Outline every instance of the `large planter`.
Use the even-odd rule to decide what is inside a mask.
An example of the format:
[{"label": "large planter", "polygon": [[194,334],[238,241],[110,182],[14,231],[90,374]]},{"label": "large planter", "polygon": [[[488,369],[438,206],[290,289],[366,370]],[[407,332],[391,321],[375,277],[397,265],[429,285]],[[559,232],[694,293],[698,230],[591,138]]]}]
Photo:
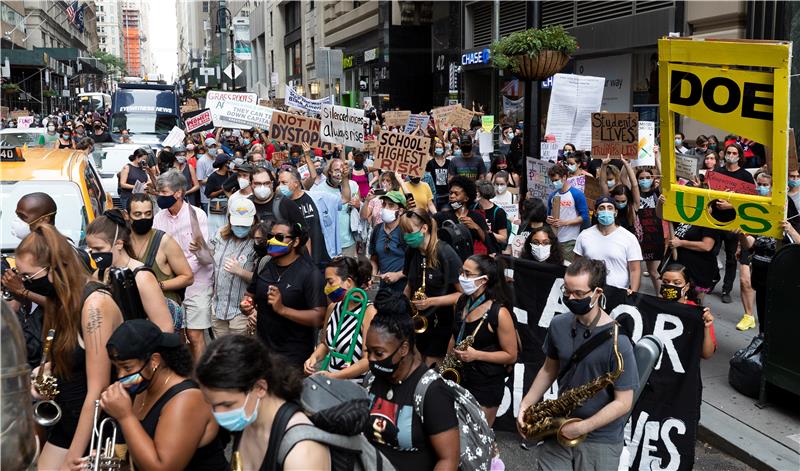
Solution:
[{"label": "large planter", "polygon": [[542,80],[547,78],[562,70],[569,61],[569,55],[559,51],[546,50],[540,52],[538,56],[531,57],[526,54],[519,55],[515,57],[519,65],[519,72],[511,72],[516,76],[524,80]]}]

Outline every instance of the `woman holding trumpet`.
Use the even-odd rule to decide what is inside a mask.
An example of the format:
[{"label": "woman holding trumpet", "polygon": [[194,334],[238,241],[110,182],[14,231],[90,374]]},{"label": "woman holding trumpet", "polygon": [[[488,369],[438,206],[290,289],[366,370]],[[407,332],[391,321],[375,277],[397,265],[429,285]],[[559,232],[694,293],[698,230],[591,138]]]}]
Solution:
[{"label": "woman holding trumpet", "polygon": [[[328,307],[324,324],[323,337],[317,347],[304,364],[304,372],[308,375],[317,373],[339,379],[360,379],[369,369],[368,359],[364,352],[364,342],[368,328],[376,312],[374,306],[367,302],[367,296],[363,289],[370,281],[372,268],[370,263],[361,264],[352,257],[336,257],[327,265],[325,272],[325,285],[324,292],[331,303]],[[321,367],[316,366],[322,361]]]},{"label": "woman holding trumpet", "polygon": [[33,388],[34,400],[53,399],[60,409],[60,420],[53,416],[36,416],[37,422],[51,427],[38,461],[38,468],[42,470],[68,469],[69,464],[85,455],[92,434],[94,406],[101,393],[109,384],[111,376],[111,363],[103,347],[113,331],[122,321],[121,312],[109,294],[100,283],[90,281],[89,276],[71,244],[50,224],[38,224],[16,249],[16,267],[27,291],[46,297],[44,331],[54,330],[54,336],[45,367],[45,376],[53,376],[56,381],[55,391],[45,392]]},{"label": "woman holding trumpet", "polygon": [[[464,262],[459,280],[463,294],[456,305],[456,317],[449,352],[440,371],[445,379],[454,379],[456,371],[461,385],[474,396],[484,411],[488,424],[492,426],[499,406],[502,400],[505,386],[506,366],[515,363],[518,355],[518,340],[515,321],[509,309],[511,300],[505,280],[502,263],[486,255],[473,255]],[[448,371],[449,359],[457,359],[461,366]]]},{"label": "woman holding trumpet", "polygon": [[452,247],[437,237],[437,225],[425,209],[416,208],[407,210],[401,217],[400,222],[405,243],[408,247],[403,273],[408,281],[404,292],[412,301],[417,347],[425,362],[429,365],[440,362],[446,353],[453,323],[453,306],[460,296],[460,288],[458,277],[461,267],[461,261]]}]

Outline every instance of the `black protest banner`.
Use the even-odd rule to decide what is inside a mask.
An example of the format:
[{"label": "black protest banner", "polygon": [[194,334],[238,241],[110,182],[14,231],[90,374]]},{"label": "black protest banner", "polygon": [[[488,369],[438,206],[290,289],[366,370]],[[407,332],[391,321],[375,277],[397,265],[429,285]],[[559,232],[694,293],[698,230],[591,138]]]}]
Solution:
[{"label": "black protest banner", "polygon": [[185,124],[185,129],[187,133],[199,132],[202,131],[213,130],[214,126],[212,114],[208,108],[199,110],[183,113],[182,118]]}]

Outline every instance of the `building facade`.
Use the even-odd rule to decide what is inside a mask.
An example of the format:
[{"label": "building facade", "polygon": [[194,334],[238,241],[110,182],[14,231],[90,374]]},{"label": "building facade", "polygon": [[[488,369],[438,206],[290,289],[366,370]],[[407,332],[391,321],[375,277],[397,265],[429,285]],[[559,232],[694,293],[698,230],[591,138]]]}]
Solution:
[{"label": "building facade", "polygon": [[112,0],[97,0],[96,4],[97,12],[97,27],[98,43],[99,49],[105,52],[121,58],[123,55],[123,26],[121,11],[119,7],[119,2]]},{"label": "building facade", "polygon": [[125,0],[120,3],[123,42],[122,49],[122,58],[126,63],[128,74],[132,76],[145,77],[153,71],[147,68],[153,63],[148,40],[149,24],[149,0]]}]

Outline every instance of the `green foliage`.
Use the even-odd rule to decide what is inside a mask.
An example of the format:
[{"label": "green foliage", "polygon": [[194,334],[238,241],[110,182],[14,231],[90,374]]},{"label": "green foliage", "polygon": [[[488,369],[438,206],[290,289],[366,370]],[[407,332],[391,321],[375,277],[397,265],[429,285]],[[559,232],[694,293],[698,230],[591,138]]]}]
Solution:
[{"label": "green foliage", "polygon": [[113,73],[116,72],[120,73],[122,75],[127,75],[127,68],[126,64],[122,58],[106,52],[99,50],[92,55],[105,65],[109,72]]},{"label": "green foliage", "polygon": [[8,94],[12,94],[17,93],[21,91],[21,89],[18,84],[14,83],[6,83],[2,84],[2,91]]},{"label": "green foliage", "polygon": [[491,56],[494,67],[515,72],[519,72],[519,63],[514,57],[525,54],[532,58],[538,56],[540,52],[548,50],[562,52],[568,55],[572,54],[578,47],[576,39],[571,35],[560,25],[554,25],[539,29],[533,28],[528,30],[515,32],[494,43],[491,48]]},{"label": "green foliage", "polygon": [[46,89],[42,91],[42,96],[45,97],[53,97],[58,96],[58,93],[55,91],[50,89]]}]

